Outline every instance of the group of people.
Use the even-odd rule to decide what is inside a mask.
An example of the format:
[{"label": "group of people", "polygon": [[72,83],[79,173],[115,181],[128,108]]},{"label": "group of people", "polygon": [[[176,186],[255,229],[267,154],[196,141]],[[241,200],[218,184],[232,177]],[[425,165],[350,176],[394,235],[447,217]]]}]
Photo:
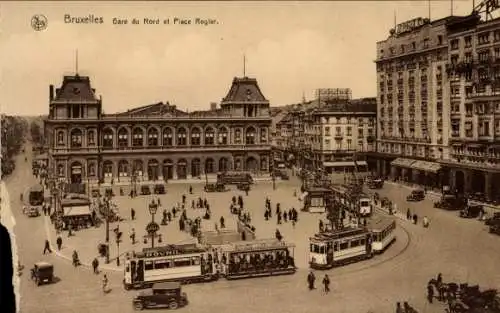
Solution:
[{"label": "group of people", "polygon": [[[416,213],[412,214],[410,209],[408,207],[406,216],[408,221],[412,221],[416,226],[418,223],[418,216]],[[422,224],[424,228],[428,228],[429,224],[429,220],[427,216],[424,216],[422,220]]]},{"label": "group of people", "polygon": [[[280,203],[277,203],[275,212],[277,220],[278,225],[282,224],[282,221],[286,222],[290,221],[294,227],[298,219],[298,211],[294,208],[292,208],[288,210],[281,210],[281,206]],[[266,198],[265,205],[264,217],[267,222],[271,217],[272,219],[272,209],[271,202],[269,198]]]},{"label": "group of people", "polygon": [[[310,272],[307,277],[308,287],[309,290],[313,290],[315,289],[315,285],[316,277],[313,271],[310,271]],[[330,280],[328,274],[325,274],[323,280],[322,279],[323,289],[324,293],[326,294],[330,292]]]}]

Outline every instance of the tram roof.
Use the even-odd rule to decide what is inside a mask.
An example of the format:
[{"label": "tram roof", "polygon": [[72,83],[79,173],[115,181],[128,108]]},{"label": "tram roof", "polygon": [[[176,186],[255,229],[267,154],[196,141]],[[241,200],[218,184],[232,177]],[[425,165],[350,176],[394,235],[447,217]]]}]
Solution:
[{"label": "tram roof", "polygon": [[194,253],[203,252],[207,250],[195,244],[172,244],[170,245],[161,246],[153,248],[143,248],[142,252],[135,253],[137,257],[160,257],[170,255],[174,255]]},{"label": "tram roof", "polygon": [[359,227],[361,228],[345,228],[341,230],[337,230],[319,233],[314,235],[314,237],[311,237],[311,240],[320,241],[331,240],[345,238],[359,235],[368,233],[369,231],[365,228]]},{"label": "tram roof", "polygon": [[373,218],[368,221],[367,226],[371,231],[380,231],[387,228],[387,227],[393,223],[394,223],[395,219],[390,217],[386,217],[378,216],[375,218]]},{"label": "tram roof", "polygon": [[295,247],[294,243],[287,243],[273,238],[271,239],[259,239],[251,241],[243,241],[235,242],[223,246],[222,249],[231,252],[238,252],[257,251],[261,251],[278,250],[279,249]]}]

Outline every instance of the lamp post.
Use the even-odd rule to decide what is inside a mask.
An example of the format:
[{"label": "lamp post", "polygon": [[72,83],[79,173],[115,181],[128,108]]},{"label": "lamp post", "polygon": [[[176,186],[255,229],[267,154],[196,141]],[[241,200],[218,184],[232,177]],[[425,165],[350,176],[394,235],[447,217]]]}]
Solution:
[{"label": "lamp post", "polygon": [[154,240],[156,233],[159,229],[159,225],[154,221],[154,217],[157,212],[158,206],[158,204],[154,202],[154,200],[152,200],[152,201],[149,205],[149,211],[151,215],[152,219],[150,223],[146,226],[146,230],[147,232],[151,237],[151,248],[154,248]]},{"label": "lamp post", "polygon": [[109,264],[110,260],[109,262],[109,215],[110,207],[109,200],[107,197],[104,199],[105,209],[105,217],[104,215],[105,221],[105,232],[106,252],[106,258],[105,263],[108,264]]},{"label": "lamp post", "polygon": [[116,232],[116,236],[117,252],[116,265],[119,266],[120,266],[120,245],[122,233],[123,232],[119,231],[119,225],[118,227],[118,231]]}]

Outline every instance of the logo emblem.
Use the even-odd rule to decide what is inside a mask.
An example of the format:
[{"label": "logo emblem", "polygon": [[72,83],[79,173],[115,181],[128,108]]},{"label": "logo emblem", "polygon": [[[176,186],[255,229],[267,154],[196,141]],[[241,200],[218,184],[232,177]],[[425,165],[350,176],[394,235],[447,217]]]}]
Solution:
[{"label": "logo emblem", "polygon": [[41,14],[37,14],[33,16],[31,20],[31,24],[32,28],[36,31],[41,31],[46,29],[48,24],[48,20],[47,20],[46,16],[45,16]]}]

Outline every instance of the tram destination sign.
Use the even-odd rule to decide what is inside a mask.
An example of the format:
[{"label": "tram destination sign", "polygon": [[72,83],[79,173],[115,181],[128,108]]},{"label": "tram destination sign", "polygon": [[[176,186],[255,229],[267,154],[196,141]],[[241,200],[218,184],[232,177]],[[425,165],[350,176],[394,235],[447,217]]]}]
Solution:
[{"label": "tram destination sign", "polygon": [[274,242],[263,242],[247,243],[239,244],[235,245],[235,250],[238,251],[247,251],[256,250],[275,249],[280,248],[287,247],[286,243],[282,241],[276,242],[272,241]]},{"label": "tram destination sign", "polygon": [[144,256],[147,258],[160,257],[168,256],[177,255],[181,254],[181,251],[177,250],[178,249],[164,248],[155,248],[153,249],[145,249],[143,250]]},{"label": "tram destination sign", "polygon": [[396,27],[396,33],[397,35],[412,31],[413,30],[426,24],[430,23],[429,19],[420,17],[398,24]]}]

